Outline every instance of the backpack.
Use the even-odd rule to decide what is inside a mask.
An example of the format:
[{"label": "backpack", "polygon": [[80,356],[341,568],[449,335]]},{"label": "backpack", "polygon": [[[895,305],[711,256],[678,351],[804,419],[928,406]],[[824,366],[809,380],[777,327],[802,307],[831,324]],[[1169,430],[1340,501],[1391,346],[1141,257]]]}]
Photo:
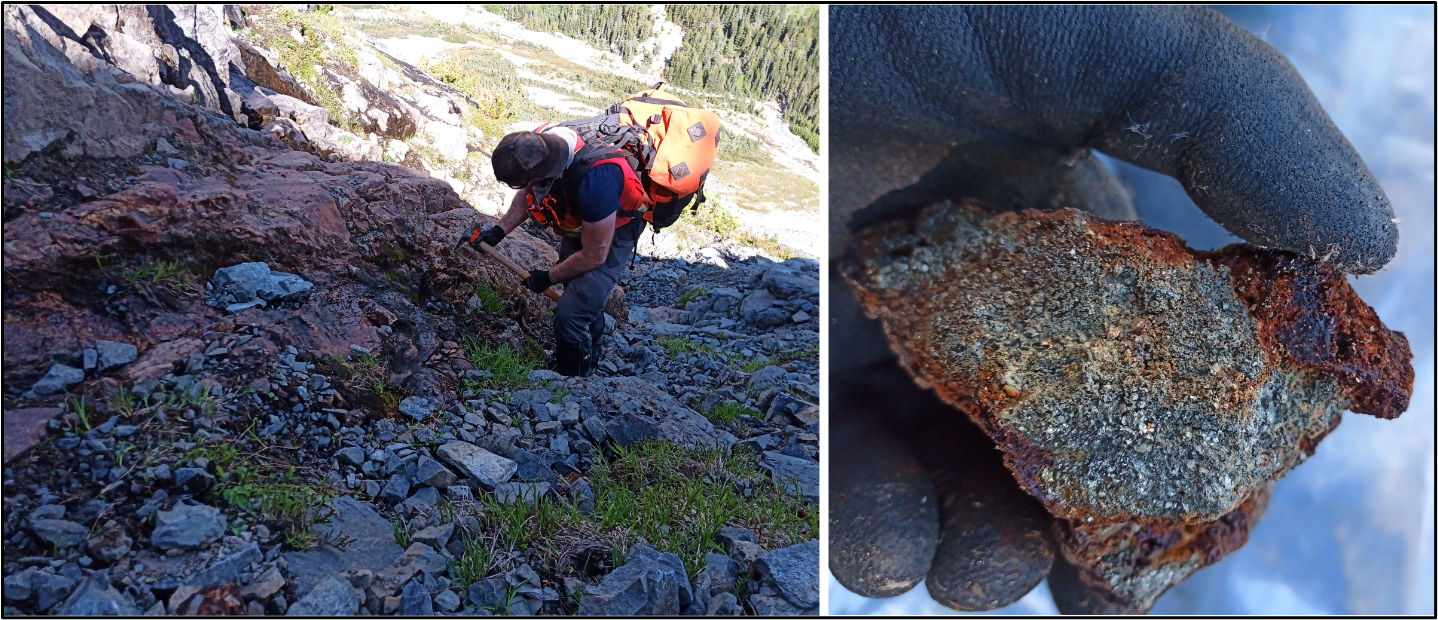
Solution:
[{"label": "backpack", "polygon": [[[576,154],[569,168],[576,171],[581,179],[594,162],[623,156],[637,175],[652,204],[642,215],[656,231],[674,224],[688,205],[696,208],[705,201],[703,186],[717,153],[720,135],[720,122],[715,112],[690,107],[663,90],[664,82],[614,105],[602,115],[559,123],[577,132],[586,144]],[[567,171],[565,183],[577,183]]]}]

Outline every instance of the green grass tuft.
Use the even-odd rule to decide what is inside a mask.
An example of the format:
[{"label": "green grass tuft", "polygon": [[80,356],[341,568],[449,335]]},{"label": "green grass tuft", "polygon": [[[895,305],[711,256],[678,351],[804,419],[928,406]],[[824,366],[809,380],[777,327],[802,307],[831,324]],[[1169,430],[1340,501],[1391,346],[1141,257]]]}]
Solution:
[{"label": "green grass tuft", "polygon": [[694,287],[687,291],[677,299],[676,304],[685,303],[692,301],[699,301],[704,299],[708,294],[707,290],[702,287]]},{"label": "green grass tuft", "polygon": [[154,287],[161,287],[174,292],[180,292],[190,287],[196,282],[197,278],[182,267],[179,261],[149,261],[127,266],[122,270],[122,277],[127,285],[133,287],[145,286]]},{"label": "green grass tuft", "polygon": [[477,381],[466,379],[466,389],[516,389],[526,385],[529,372],[544,365],[546,359],[542,350],[537,343],[527,342],[523,352],[509,345],[493,345],[480,342],[472,338],[466,338],[464,345],[468,361],[477,369],[488,370],[493,376]]},{"label": "green grass tuft", "polygon": [[761,417],[759,412],[735,401],[725,401],[716,405],[707,417],[712,421],[729,423],[730,424],[737,422],[741,414],[746,414],[756,418]]},{"label": "green grass tuft", "polygon": [[91,424],[89,416],[90,412],[86,405],[86,398],[83,396],[68,396],[65,401],[65,409],[77,415],[86,430],[91,430]]},{"label": "green grass tuft", "polygon": [[717,355],[717,349],[711,345],[704,343],[698,342],[685,338],[679,338],[667,336],[661,336],[657,338],[655,342],[665,347],[668,354],[672,357],[680,354],[693,353],[705,353],[711,355]]},{"label": "green grass tuft", "polygon": [[490,286],[486,283],[480,282],[475,284],[474,291],[474,295],[478,297],[480,301],[480,310],[486,313],[493,314],[503,314],[506,309],[506,305],[502,297]]},{"label": "green grass tuft", "polygon": [[[717,548],[713,538],[724,525],[738,525],[754,530],[762,546],[773,549],[813,538],[818,535],[818,510],[795,491],[774,484],[767,473],[759,468],[756,455],[701,448],[689,449],[666,441],[648,441],[626,448],[616,448],[614,459],[600,461],[591,472],[600,531],[626,547],[641,537],[660,550],[678,554],[690,575],[702,568],[704,554]],[[747,480],[753,490],[751,498],[745,498],[736,483]]]}]

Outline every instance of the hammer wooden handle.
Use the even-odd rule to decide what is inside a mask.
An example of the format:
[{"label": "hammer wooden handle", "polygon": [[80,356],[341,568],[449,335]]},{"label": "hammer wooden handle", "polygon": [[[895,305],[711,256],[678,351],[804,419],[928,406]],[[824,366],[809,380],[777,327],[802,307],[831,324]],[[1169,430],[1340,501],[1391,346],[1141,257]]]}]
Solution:
[{"label": "hammer wooden handle", "polygon": [[[478,242],[480,249],[494,258],[523,278],[528,278],[531,273],[520,266],[488,244],[483,242]],[[551,287],[545,289],[544,294],[556,302],[560,300],[560,294]]]}]

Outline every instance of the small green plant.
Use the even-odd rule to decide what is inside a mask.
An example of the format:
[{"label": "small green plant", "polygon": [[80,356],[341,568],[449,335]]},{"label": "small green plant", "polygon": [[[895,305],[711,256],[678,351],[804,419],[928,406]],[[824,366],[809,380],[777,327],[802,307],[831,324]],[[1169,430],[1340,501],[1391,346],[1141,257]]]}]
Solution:
[{"label": "small green plant", "polygon": [[114,455],[116,466],[123,466],[126,458],[129,453],[137,447],[133,443],[122,441],[117,443]]},{"label": "small green plant", "polygon": [[457,512],[454,502],[450,499],[446,497],[441,499],[439,503],[436,507],[440,524],[447,524],[456,522]]},{"label": "small green plant", "polygon": [[86,400],[84,396],[77,397],[73,396],[68,396],[65,402],[67,409],[76,414],[86,430],[91,430],[91,425],[89,417],[89,412],[86,406]]},{"label": "small green plant", "polygon": [[474,295],[478,297],[480,301],[480,310],[486,313],[493,314],[500,314],[504,313],[506,307],[504,301],[498,293],[490,286],[486,283],[480,282],[475,284],[474,291]]},{"label": "small green plant", "polygon": [[737,241],[743,245],[759,249],[763,251],[770,256],[783,260],[795,257],[793,249],[781,243],[776,235],[759,236],[746,231],[738,234]]},{"label": "small green plant", "polygon": [[752,417],[760,417],[759,412],[735,401],[725,401],[716,405],[707,417],[713,421],[723,422],[731,424],[737,422],[741,414],[746,414]]},{"label": "small green plant", "polygon": [[711,355],[717,355],[717,349],[711,345],[704,343],[698,342],[685,338],[681,338],[666,336],[661,336],[656,339],[656,343],[664,347],[669,356],[673,357],[680,354],[695,353],[705,353]]},{"label": "small green plant", "polygon": [[[492,494],[485,493],[481,496],[482,512],[497,537],[502,548],[516,549],[527,548],[534,535],[529,525],[531,517],[531,508],[525,501],[504,502]],[[538,501],[547,502],[547,498]]]},{"label": "small green plant", "polygon": [[510,615],[510,611],[513,607],[515,598],[518,592],[518,587],[514,586],[510,586],[507,591],[505,596],[502,600],[491,606],[483,607],[493,615],[506,616]]},{"label": "small green plant", "polygon": [[396,515],[395,519],[391,521],[394,538],[401,548],[408,548],[410,545],[411,526],[410,522],[401,515]]},{"label": "small green plant", "polygon": [[526,342],[525,350],[520,351],[509,345],[495,345],[483,343],[473,338],[466,338],[464,344],[468,361],[476,368],[490,371],[492,376],[481,379],[466,379],[466,389],[512,389],[520,387],[526,383],[529,372],[543,365],[545,361],[542,347],[536,352],[537,343]]},{"label": "small green plant", "polygon": [[181,265],[179,261],[162,261],[148,261],[127,265],[122,269],[121,276],[127,286],[138,289],[162,289],[174,294],[181,294],[192,288],[198,279]]},{"label": "small green plant", "polygon": [[[267,521],[284,533],[286,543],[291,549],[304,550],[323,542],[342,550],[349,542],[347,536],[322,536],[314,527],[331,522],[332,514],[326,503],[337,495],[324,487],[300,482],[294,467],[272,474],[265,474],[272,468],[246,464],[250,459],[237,459],[232,469],[221,465],[216,465],[217,479],[228,480],[232,477],[237,481],[221,491],[220,496],[233,508],[258,520]],[[217,458],[226,459],[225,453],[216,453]]]},{"label": "small green plant", "polygon": [[727,236],[737,231],[741,225],[738,218],[730,213],[720,205],[705,203],[682,219],[697,227],[722,236]]},{"label": "small green plant", "polygon": [[[818,509],[794,491],[774,484],[758,465],[757,457],[748,453],[730,454],[721,449],[688,448],[664,441],[645,441],[627,448],[615,447],[613,458],[599,458],[591,472],[591,483],[595,493],[595,510],[591,518],[598,520],[598,530],[610,540],[626,547],[641,536],[657,549],[678,554],[691,574],[703,566],[703,554],[711,550],[716,532],[725,525],[739,525],[755,531],[764,546],[782,546],[811,538],[818,533]],[[749,481],[752,497],[745,497],[736,486],[737,481]]]},{"label": "small green plant", "polygon": [[781,352],[777,355],[778,363],[785,363],[796,360],[802,359],[813,358],[817,361],[820,349],[819,344],[816,342],[802,348],[786,350]]},{"label": "small green plant", "polygon": [[567,385],[557,382],[553,382],[559,384],[557,385],[551,384],[548,388],[553,392],[549,402],[552,403],[562,403],[564,397],[570,394],[571,390]]},{"label": "small green plant", "polygon": [[119,387],[112,394],[108,404],[113,411],[122,416],[128,416],[140,409],[148,407],[148,395],[142,399],[137,399],[132,391],[123,387]]},{"label": "small green plant", "polygon": [[464,587],[487,577],[496,569],[497,553],[493,546],[493,539],[476,532],[471,534],[459,533],[464,547],[460,557],[450,560],[451,572],[455,578],[456,584]]},{"label": "small green plant", "polygon": [[704,299],[708,294],[706,290],[702,287],[694,287],[687,291],[679,297],[676,303],[687,303],[691,301],[698,301]]},{"label": "small green plant", "polygon": [[772,361],[762,355],[740,361],[737,365],[737,369],[747,373],[752,373],[768,366],[772,365]]}]

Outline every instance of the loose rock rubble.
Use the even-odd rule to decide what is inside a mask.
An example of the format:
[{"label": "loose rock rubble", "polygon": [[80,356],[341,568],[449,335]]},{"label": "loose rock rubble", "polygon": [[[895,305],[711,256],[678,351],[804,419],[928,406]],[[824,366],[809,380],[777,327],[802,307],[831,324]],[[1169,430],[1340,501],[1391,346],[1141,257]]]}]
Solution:
[{"label": "loose rock rubble", "polygon": [[977,204],[940,203],[924,210],[912,221],[880,225],[859,236],[843,267],[867,313],[881,319],[901,362],[916,380],[971,417],[997,442],[1018,482],[1057,518],[1060,547],[1080,579],[1116,609],[1146,610],[1165,589],[1242,545],[1266,502],[1268,484],[1313,454],[1319,441],[1337,425],[1344,409],[1391,419],[1406,409],[1413,382],[1408,343],[1401,333],[1389,331],[1352,290],[1341,273],[1306,258],[1239,245],[1212,252],[1192,251],[1174,236],[1133,223],[1109,222],[1074,210],[994,214]]},{"label": "loose rock rubble", "polygon": [[[460,615],[564,613],[629,605],[662,613],[817,613],[817,589],[817,541],[765,550],[758,543],[775,535],[725,527],[703,568],[692,575],[657,539],[616,550],[582,547],[559,559],[506,547],[488,575],[461,574],[456,561],[491,540],[472,514],[499,506],[562,506],[586,515],[600,509],[591,479],[596,464],[647,441],[754,456],[757,475],[712,483],[744,498],[771,481],[818,504],[818,263],[804,258],[777,262],[737,244],[642,255],[608,309],[614,332],[594,378],[568,380],[542,368],[501,378],[502,368],[477,367],[467,349],[525,351],[546,340],[551,302],[522,288],[503,268],[467,249],[450,253],[453,238],[480,215],[443,182],[355,150],[292,96],[260,47],[229,37],[229,14],[188,7],[192,30],[171,32],[160,10],[123,15],[124,32],[98,12],[6,6],[6,162],[24,161],[5,191],[4,604],[5,614]],[[192,60],[157,67],[148,45],[243,59],[220,87]],[[11,109],[35,114],[45,99],[95,101],[74,109],[54,109],[15,130],[36,137],[58,127],[68,138],[30,146],[11,142]],[[550,237],[520,230],[502,248],[519,264],[536,269],[556,261]],[[171,71],[197,73],[203,97],[175,93]],[[504,311],[488,313],[471,301],[482,288],[502,296]],[[99,31],[110,57],[93,56],[85,33]],[[642,601],[628,600],[631,577],[645,582]],[[162,34],[140,42],[141,24]]]}]

